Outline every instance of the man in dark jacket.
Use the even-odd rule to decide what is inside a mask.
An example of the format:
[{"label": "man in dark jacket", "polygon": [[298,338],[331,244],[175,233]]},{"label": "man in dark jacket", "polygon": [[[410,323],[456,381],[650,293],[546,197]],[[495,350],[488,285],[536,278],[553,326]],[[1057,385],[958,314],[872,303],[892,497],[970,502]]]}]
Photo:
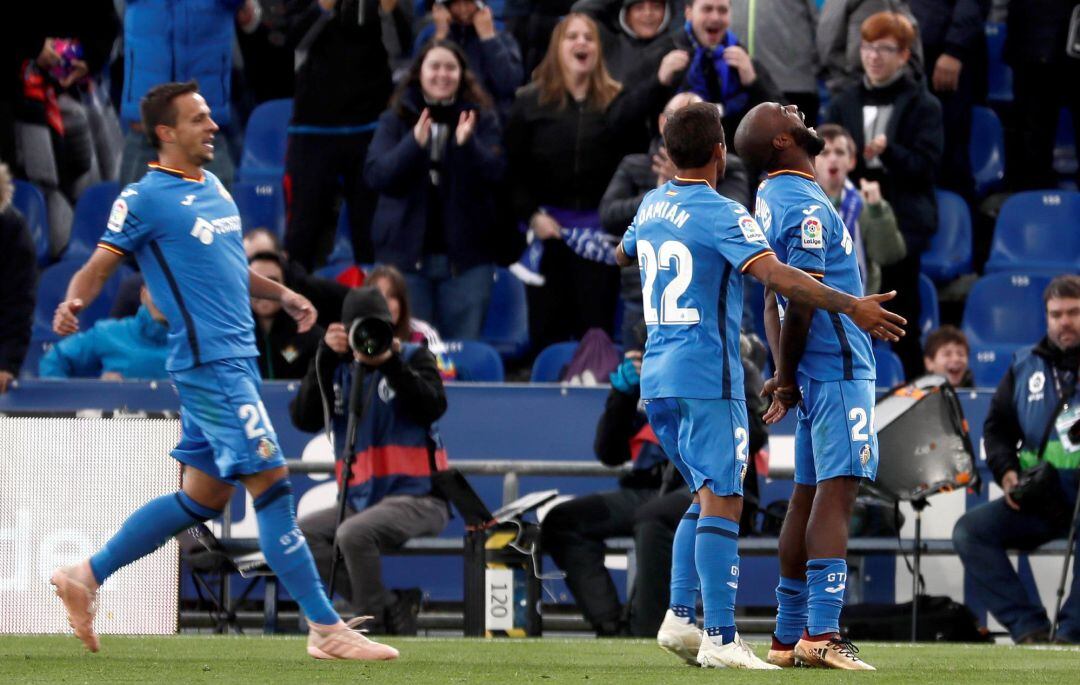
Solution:
[{"label": "man in dark jacket", "polygon": [[905,71],[915,33],[912,23],[903,14],[883,12],[870,16],[863,24],[861,54],[865,74],[862,81],[839,93],[830,104],[825,120],[842,126],[850,132],[861,153],[853,177],[879,182],[884,197],[893,207],[906,244],[907,257],[882,269],[881,291],[897,290],[893,311],[907,318],[906,335],[894,346],[910,379],[921,375],[923,367],[918,328],[919,301],[918,285],[921,257],[937,227],[937,214],[934,188],[944,143],[943,123],[940,103]]},{"label": "man in dark jacket", "polygon": [[[1066,536],[1074,509],[1080,464],[1080,426],[1078,370],[1080,366],[1080,277],[1071,275],[1054,278],[1044,294],[1047,317],[1047,335],[1036,345],[1018,352],[995,393],[983,432],[987,462],[1005,496],[971,509],[956,522],[952,540],[977,595],[1018,644],[1047,642],[1050,625],[1045,609],[1028,594],[1007,556],[1007,549],[1031,550],[1050,540]],[[1043,460],[1055,467],[1064,494],[1057,507],[1039,506],[1054,498],[1042,496],[1013,499],[1022,472],[1035,466]],[[1080,574],[1074,557],[1073,581],[1068,599],[1062,607],[1056,642],[1080,645]]]},{"label": "man in dark jacket", "polygon": [[[252,298],[252,312],[256,328],[255,333],[256,344],[259,354],[258,363],[261,377],[265,380],[288,379],[298,379],[303,377],[314,357],[324,333],[323,329],[316,325],[306,332],[300,333],[294,320],[284,310],[279,302],[262,299]],[[285,283],[285,275],[282,260],[277,252],[261,252],[249,257],[249,265],[253,272],[278,283]]]},{"label": "man in dark jacket", "polygon": [[646,79],[656,72],[665,53],[671,46],[666,34],[681,23],[672,2],[667,0],[579,0],[571,7],[572,11],[588,14],[596,21],[600,34],[605,65],[613,77],[625,85]]},{"label": "man in dark jacket", "polygon": [[0,394],[5,393],[18,375],[29,345],[36,293],[35,289],[37,276],[35,247],[25,220],[19,211],[11,205],[14,189],[8,167],[0,162],[0,245],[4,246],[0,253]]}]

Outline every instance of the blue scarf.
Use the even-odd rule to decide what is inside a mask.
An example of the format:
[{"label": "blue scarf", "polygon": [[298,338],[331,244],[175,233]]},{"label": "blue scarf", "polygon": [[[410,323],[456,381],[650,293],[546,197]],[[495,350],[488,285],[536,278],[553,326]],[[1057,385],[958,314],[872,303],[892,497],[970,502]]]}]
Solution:
[{"label": "blue scarf", "polygon": [[741,114],[748,106],[749,96],[740,81],[737,70],[733,70],[722,57],[724,49],[738,44],[735,34],[729,30],[715,49],[709,49],[699,44],[692,30],[691,23],[686,21],[684,28],[694,50],[690,65],[685,78],[686,90],[694,92],[709,102],[716,102],[716,88],[710,89],[706,72],[709,61],[715,70],[719,88],[719,100],[724,105],[724,116]]},{"label": "blue scarf", "polygon": [[863,201],[861,195],[850,180],[845,179],[838,211],[844,223],[848,228],[853,240],[862,283],[865,291],[867,276],[867,269],[865,252],[859,224],[859,220],[863,207]]}]

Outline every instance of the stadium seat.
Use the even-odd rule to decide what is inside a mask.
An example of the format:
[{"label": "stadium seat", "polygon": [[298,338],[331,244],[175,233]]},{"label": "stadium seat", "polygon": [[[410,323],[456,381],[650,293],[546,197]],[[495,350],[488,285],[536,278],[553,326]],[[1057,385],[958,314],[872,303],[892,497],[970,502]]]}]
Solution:
[{"label": "stadium seat", "polygon": [[1001,102],[1009,102],[1013,100],[1012,74],[1011,67],[1004,63],[1003,52],[1006,35],[1006,26],[1002,23],[987,23],[985,29],[987,39],[989,80],[988,98],[992,101]]},{"label": "stadium seat", "polygon": [[281,240],[284,236],[285,218],[284,195],[280,185],[273,183],[256,183],[241,181],[236,181],[230,191],[237,205],[245,232],[258,228],[265,228],[275,233]]},{"label": "stadium seat", "polygon": [[920,302],[919,329],[923,341],[929,333],[939,327],[940,323],[938,299],[936,287],[932,280],[924,274],[920,274],[919,290]]},{"label": "stadium seat", "polygon": [[87,187],[79,198],[75,206],[70,235],[67,246],[61,256],[61,260],[81,262],[85,261],[95,249],[98,241],[105,232],[113,202],[120,193],[119,184],[113,181],[105,181]]},{"label": "stadium seat", "polygon": [[534,361],[531,373],[530,381],[534,383],[553,383],[560,382],[563,371],[572,358],[580,343],[574,341],[551,344],[543,349],[538,355]]},{"label": "stadium seat", "polygon": [[50,254],[48,217],[46,201],[41,191],[33,184],[23,180],[15,179],[13,204],[25,218],[34,243],[37,262],[41,267],[48,263]]},{"label": "stadium seat", "polygon": [[1005,149],[1003,128],[998,116],[989,108],[975,105],[972,109],[972,125],[969,146],[969,155],[976,186],[976,193],[982,197],[999,189],[1003,183],[1005,170]]},{"label": "stadium seat", "polygon": [[875,385],[880,388],[890,388],[905,382],[903,365],[898,355],[886,345],[875,345],[873,350],[875,355],[876,371],[876,380]]},{"label": "stadium seat", "polygon": [[446,341],[446,355],[451,359],[457,372],[457,380],[469,382],[487,382],[500,383],[504,381],[504,369],[501,357],[495,349],[486,343],[475,341]]},{"label": "stadium seat", "polygon": [[496,349],[504,358],[512,359],[522,356],[529,345],[528,328],[528,315],[525,285],[505,268],[499,267],[495,271],[490,300],[483,324],[481,335],[482,340]]},{"label": "stadium seat", "polygon": [[292,116],[293,104],[291,99],[278,99],[264,102],[254,109],[248,120],[244,140],[244,147],[238,172],[239,180],[257,183],[279,183],[284,174],[287,139],[287,128]]},{"label": "stadium seat", "polygon": [[1080,260],[1080,193],[1073,191],[1030,191],[1013,195],[1003,205],[997,220],[989,257],[985,267],[987,272],[1016,271],[1055,274],[1078,270]]},{"label": "stadium seat", "polygon": [[1034,344],[1046,333],[1045,309],[1042,295],[1051,278],[1047,275],[994,273],[980,278],[969,293],[965,304],[962,327],[971,347],[971,367],[977,387],[995,387],[1003,376],[1009,365],[1013,353],[1022,346]]},{"label": "stadium seat", "polygon": [[[65,259],[42,270],[39,279],[31,334],[32,340],[44,343],[56,341],[60,338],[52,330],[52,321],[56,307],[64,298],[69,283],[74,273],[81,268],[83,263]],[[121,266],[105,284],[96,299],[78,315],[80,330],[86,331],[99,319],[107,317],[122,281],[133,272],[128,266]]]},{"label": "stadium seat", "polygon": [[939,189],[935,191],[938,208],[938,230],[931,240],[929,247],[922,255],[921,270],[935,282],[944,283],[971,271],[972,259],[972,229],[970,212],[964,200],[957,194]]}]

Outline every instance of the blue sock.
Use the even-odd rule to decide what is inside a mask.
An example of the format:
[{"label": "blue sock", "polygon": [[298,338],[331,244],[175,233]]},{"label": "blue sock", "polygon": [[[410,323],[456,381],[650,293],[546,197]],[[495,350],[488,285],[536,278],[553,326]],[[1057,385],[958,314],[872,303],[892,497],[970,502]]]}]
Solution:
[{"label": "blue sock", "polygon": [[777,641],[786,645],[791,645],[797,642],[800,638],[807,625],[808,609],[807,581],[788,578],[781,576],[776,591],[778,606],[776,622],[775,637]]},{"label": "blue sock", "polygon": [[696,606],[699,589],[699,583],[695,560],[696,530],[700,513],[700,504],[692,503],[677,527],[673,541],[670,598],[670,608],[675,615],[692,623],[696,623]]},{"label": "blue sock", "polygon": [[705,616],[704,623],[706,633],[718,644],[725,644],[733,641],[736,629],[734,611],[739,575],[738,537],[739,523],[720,517],[712,516],[701,516],[698,521],[696,532],[695,558],[700,582]]},{"label": "blue sock", "polygon": [[330,625],[335,624],[341,619],[332,606],[322,586],[311,552],[296,522],[291,485],[284,479],[277,482],[254,500],[259,533],[259,543],[268,564],[311,621],[319,624]]},{"label": "blue sock", "polygon": [[843,607],[844,591],[846,586],[847,568],[846,560],[838,558],[809,559],[807,567],[808,607],[807,632],[811,637],[839,632],[839,618]]},{"label": "blue sock", "polygon": [[221,512],[200,505],[183,492],[179,491],[153,499],[135,511],[125,520],[120,529],[90,560],[91,570],[99,585],[121,568],[155,551],[166,543],[172,536],[196,524],[218,516]]}]

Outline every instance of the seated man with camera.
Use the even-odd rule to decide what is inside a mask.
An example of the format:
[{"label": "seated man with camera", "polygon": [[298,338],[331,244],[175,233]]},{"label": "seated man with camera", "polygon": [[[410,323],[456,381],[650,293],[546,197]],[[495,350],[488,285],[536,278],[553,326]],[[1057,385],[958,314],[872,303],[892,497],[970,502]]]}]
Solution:
[{"label": "seated man with camera", "polygon": [[[1074,521],[1080,458],[1080,394],[1077,381],[1080,362],[1080,276],[1066,275],[1053,279],[1044,294],[1047,318],[1047,334],[1036,346],[1018,352],[995,394],[984,427],[984,444],[988,463],[1005,496],[973,508],[958,520],[952,540],[977,594],[997,620],[1007,628],[1014,641],[1023,645],[1049,641],[1051,626],[1045,608],[1029,596],[1006,554],[1009,549],[1029,550],[1054,539],[1068,536]],[[1071,591],[1061,611],[1054,642],[1080,644],[1080,576],[1074,569]]]},{"label": "seated man with camera", "polygon": [[434,355],[421,345],[405,344],[393,338],[390,310],[381,292],[373,286],[350,290],[343,305],[341,322],[331,324],[290,408],[293,423],[301,430],[314,432],[324,428],[332,432],[338,482],[344,469],[348,469],[343,510],[336,506],[304,516],[299,521],[324,581],[335,589],[350,602],[357,615],[373,617],[368,631],[396,634],[415,634],[420,599],[418,590],[389,592],[382,585],[380,552],[400,546],[413,537],[438,535],[448,523],[449,511],[446,500],[432,491],[431,472],[446,468],[446,458],[434,422],[446,411],[447,400]]}]

